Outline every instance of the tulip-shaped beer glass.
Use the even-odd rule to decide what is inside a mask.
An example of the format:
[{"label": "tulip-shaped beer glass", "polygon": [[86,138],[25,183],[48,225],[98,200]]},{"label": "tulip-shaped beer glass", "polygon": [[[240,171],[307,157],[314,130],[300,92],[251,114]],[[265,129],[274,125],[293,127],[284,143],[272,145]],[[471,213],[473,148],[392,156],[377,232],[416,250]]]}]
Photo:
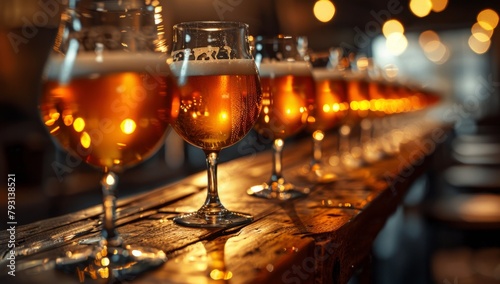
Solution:
[{"label": "tulip-shaped beer glass", "polygon": [[166,257],[164,253],[156,249],[125,244],[115,229],[117,174],[145,160],[157,151],[164,140],[168,125],[178,113],[178,88],[166,62],[167,56],[161,16],[156,13],[161,7],[148,5],[149,1],[83,1],[70,1],[69,6],[63,14],[53,50],[49,57],[45,70],[39,108],[42,120],[56,144],[73,156],[102,171],[103,212],[101,240],[82,252],[71,252],[70,256],[57,260],[58,267],[65,270],[76,269],[83,271],[99,271],[104,272],[88,277],[111,278],[128,277],[164,263]]},{"label": "tulip-shaped beer glass", "polygon": [[259,134],[272,141],[273,145],[272,170],[271,177],[268,181],[250,188],[246,192],[253,196],[270,199],[286,200],[304,196],[309,193],[309,189],[298,186],[286,180],[283,175],[282,153],[285,139],[297,133],[304,128],[308,115],[308,101],[313,99],[314,93],[314,82],[309,62],[304,59],[298,50],[297,39],[291,36],[281,36],[274,37],[257,37],[255,44],[255,59],[260,72],[263,94],[263,106],[261,114],[255,128]]},{"label": "tulip-shaped beer glass", "polygon": [[203,206],[196,212],[181,215],[173,219],[177,224],[194,227],[231,227],[252,221],[252,215],[230,211],[224,207],[219,199],[217,179],[217,165],[219,152],[241,140],[252,128],[259,115],[262,97],[258,72],[250,52],[247,33],[248,28],[246,24],[234,22],[189,22],[174,25],[173,50],[171,67],[178,80],[181,93],[179,117],[172,126],[184,140],[203,150],[206,156],[208,179],[207,197]]},{"label": "tulip-shaped beer glass", "polygon": [[331,167],[323,157],[323,141],[329,131],[340,125],[348,110],[349,106],[347,102],[346,88],[345,84],[343,67],[340,63],[340,50],[336,49],[331,49],[325,53],[310,53],[310,60],[313,67],[312,72],[316,85],[314,98],[310,102],[308,107],[309,113],[306,129],[312,135],[313,145],[312,158],[308,165],[301,168],[298,174],[307,179],[314,182],[331,182],[342,178],[342,171],[335,167]]}]

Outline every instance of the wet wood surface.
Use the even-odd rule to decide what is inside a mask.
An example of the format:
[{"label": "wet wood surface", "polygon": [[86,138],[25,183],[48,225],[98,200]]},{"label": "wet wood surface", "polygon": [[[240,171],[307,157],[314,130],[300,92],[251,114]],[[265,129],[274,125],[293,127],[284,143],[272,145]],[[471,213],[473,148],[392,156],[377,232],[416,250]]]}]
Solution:
[{"label": "wet wood surface", "polygon": [[[283,202],[271,201],[248,196],[245,189],[269,179],[271,167],[271,153],[267,151],[219,164],[219,191],[222,202],[230,210],[252,213],[254,221],[248,225],[227,229],[205,229],[181,227],[173,223],[172,218],[180,213],[193,211],[200,207],[205,198],[206,172],[199,173],[141,195],[119,200],[117,220],[118,230],[126,243],[150,246],[163,250],[167,255],[168,261],[159,268],[123,282],[132,283],[296,283],[346,283],[354,273],[362,267],[370,253],[373,241],[389,217],[400,203],[410,185],[426,169],[433,151],[445,139],[446,133],[440,125],[428,125],[422,136],[402,145],[400,153],[357,170],[358,178],[327,183],[313,183],[296,179],[293,174],[300,167],[309,161],[311,141],[304,140],[285,147],[284,160],[284,174],[289,180],[312,187],[312,192],[305,198]],[[0,232],[0,246],[2,253],[0,283],[79,283],[77,276],[52,269],[48,264],[54,259],[84,246],[78,242],[100,234],[101,206],[95,206],[79,212],[16,227],[16,277],[7,276],[8,252],[7,247],[9,232]]]}]

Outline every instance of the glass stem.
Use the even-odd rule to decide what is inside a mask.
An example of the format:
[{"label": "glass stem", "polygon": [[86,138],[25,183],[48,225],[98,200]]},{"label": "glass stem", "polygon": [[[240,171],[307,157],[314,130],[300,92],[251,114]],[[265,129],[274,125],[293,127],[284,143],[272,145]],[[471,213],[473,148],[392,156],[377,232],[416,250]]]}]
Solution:
[{"label": "glass stem", "polygon": [[273,167],[272,171],[271,182],[276,182],[281,179],[283,178],[282,173],[282,152],[284,145],[284,140],[279,138],[274,140],[273,147],[273,157],[272,161]]},{"label": "glass stem", "polygon": [[207,174],[208,178],[207,197],[203,206],[201,210],[205,215],[205,217],[216,217],[224,213],[226,210],[220,201],[218,193],[217,175],[218,153],[216,152],[206,152]]},{"label": "glass stem", "polygon": [[104,214],[103,219],[103,225],[102,234],[106,241],[109,246],[120,246],[122,243],[122,239],[118,234],[115,229],[116,211],[116,191],[118,180],[117,176],[112,172],[105,170],[101,180],[102,191],[103,195],[103,210]]},{"label": "glass stem", "polygon": [[340,136],[339,138],[338,149],[339,155],[349,152],[350,144],[349,140],[350,132],[350,126],[346,125],[342,125],[339,132]]},{"label": "glass stem", "polygon": [[311,166],[313,166],[321,163],[322,155],[322,142],[324,138],[324,132],[320,130],[316,130],[312,135],[313,139],[313,159],[311,163]]}]

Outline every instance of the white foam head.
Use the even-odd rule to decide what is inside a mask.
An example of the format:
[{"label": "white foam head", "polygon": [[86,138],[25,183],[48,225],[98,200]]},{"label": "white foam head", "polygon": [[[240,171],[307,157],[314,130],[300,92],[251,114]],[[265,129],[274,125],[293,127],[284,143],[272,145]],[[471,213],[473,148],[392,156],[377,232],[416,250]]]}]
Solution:
[{"label": "white foam head", "polygon": [[344,75],[342,71],[336,69],[324,68],[314,68],[312,71],[314,79],[320,81],[318,80],[323,80],[338,79],[342,78]]},{"label": "white foam head", "polygon": [[61,82],[67,82],[72,78],[89,76],[93,74],[101,74],[121,72],[144,72],[148,73],[161,72],[167,70],[166,56],[158,53],[131,54],[127,52],[111,52],[99,54],[97,53],[89,52],[80,54],[74,57],[70,55],[63,56],[54,54],[49,57],[49,62],[45,73],[48,80],[58,80]]},{"label": "white foam head", "polygon": [[198,76],[221,75],[255,75],[257,71],[254,61],[251,59],[228,59],[224,60],[189,60],[172,62],[170,65],[172,72],[177,76]]},{"label": "white foam head", "polygon": [[311,68],[309,63],[305,61],[295,61],[293,62],[279,61],[277,62],[261,62],[258,67],[259,67],[259,72],[261,77],[277,77],[289,75],[300,76],[311,76],[312,72],[311,73]]},{"label": "white foam head", "polygon": [[178,85],[181,86],[185,84],[189,76],[203,76],[226,75],[255,75],[258,73],[254,62],[252,59],[228,59],[226,60],[192,60],[178,61],[170,63],[170,67],[175,76],[178,78]]}]

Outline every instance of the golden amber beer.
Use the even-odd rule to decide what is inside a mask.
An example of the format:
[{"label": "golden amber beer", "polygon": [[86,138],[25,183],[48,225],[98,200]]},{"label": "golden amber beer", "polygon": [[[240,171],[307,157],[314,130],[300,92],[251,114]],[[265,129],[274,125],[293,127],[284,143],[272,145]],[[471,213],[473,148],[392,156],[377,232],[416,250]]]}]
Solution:
[{"label": "golden amber beer", "polygon": [[346,79],[347,83],[347,93],[349,104],[350,102],[349,120],[353,121],[357,121],[368,116],[370,108],[369,85],[367,79],[361,74],[348,74]]},{"label": "golden amber beer", "polygon": [[[181,79],[179,85],[181,93],[179,116],[173,126],[177,132],[181,136],[188,142],[205,150],[218,150],[232,145],[242,139],[252,128],[259,114],[262,96],[256,68],[252,59],[233,59],[229,60],[222,60],[202,61],[196,60],[175,62],[171,64],[172,71]],[[181,74],[182,70],[186,70],[187,74]],[[231,62],[229,64],[223,63],[225,61]]]},{"label": "golden amber beer", "polygon": [[305,125],[308,114],[308,105],[314,96],[314,82],[308,62],[274,62],[270,63],[262,62],[259,67],[261,82],[263,93],[263,105],[260,117],[254,127],[261,135],[275,139],[283,139],[292,135],[300,131]]},{"label": "golden amber beer", "polygon": [[132,57],[125,53],[109,53],[102,62],[93,54],[79,56],[71,66],[61,58],[52,61],[48,67],[47,78],[44,84],[40,105],[42,120],[52,136],[68,151],[78,156],[91,165],[104,168],[131,166],[152,155],[162,143],[168,124],[177,115],[178,107],[177,87],[168,70],[164,72],[155,72],[168,67],[164,59],[162,60],[155,54]]},{"label": "golden amber beer", "polygon": [[345,116],[349,108],[347,100],[345,79],[343,77],[341,73],[335,70],[324,68],[313,68],[313,75],[316,86],[314,99],[309,107],[310,111],[308,119],[307,128],[309,132],[320,130],[325,131],[339,124],[340,122]]}]

